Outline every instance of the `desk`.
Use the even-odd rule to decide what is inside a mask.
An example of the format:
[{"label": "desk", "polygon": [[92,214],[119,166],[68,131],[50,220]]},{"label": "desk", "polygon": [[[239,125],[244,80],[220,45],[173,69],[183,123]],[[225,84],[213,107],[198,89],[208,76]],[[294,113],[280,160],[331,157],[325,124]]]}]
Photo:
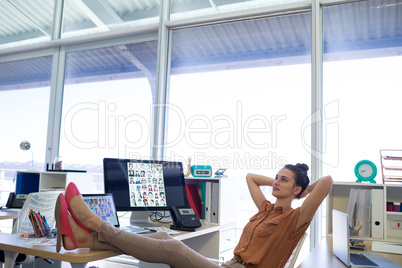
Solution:
[{"label": "desk", "polygon": [[19,215],[17,211],[0,210],[0,220],[8,220],[12,219],[12,224],[9,232],[5,232],[5,233],[0,230],[0,235],[2,235],[6,233],[11,233],[12,228],[15,224],[18,218],[18,214]]},{"label": "desk", "polygon": [[[342,268],[346,267],[340,260],[333,255],[332,248],[332,236],[328,236],[322,240],[299,266],[301,268],[306,268],[315,267],[319,264],[321,267]],[[395,254],[375,252],[371,252],[371,240],[367,240],[364,242],[366,245],[366,253],[379,253],[394,262],[401,266],[402,266],[402,256],[399,254]],[[352,251],[355,252],[360,252],[358,251]]]},{"label": "desk", "polygon": [[7,211],[0,211],[0,220],[11,219],[16,219],[18,218],[18,214],[17,212]]},{"label": "desk", "polygon": [[181,241],[188,246],[202,255],[209,258],[214,259],[220,259],[220,253],[230,247],[230,259],[233,255],[231,248],[235,246],[236,240],[235,242],[236,223],[234,222],[220,225],[206,222],[202,220],[203,225],[194,232],[180,232],[179,234],[173,235],[174,238]]},{"label": "desk", "polygon": [[[73,268],[84,268],[88,262],[93,262],[109,258],[109,261],[113,262],[113,257],[119,256],[120,260],[123,259],[128,263],[133,262],[137,262],[137,260],[130,256],[124,255],[120,255],[111,251],[91,251],[88,249],[79,249],[68,251],[63,249],[57,254],[55,246],[50,246],[26,245],[26,239],[19,238],[19,234],[1,235],[0,250],[4,250],[6,254],[5,268],[9,268],[13,267],[14,261],[18,253],[20,253],[56,260],[67,262],[70,262]],[[219,259],[219,231],[228,228],[233,228],[236,226],[231,224],[222,226],[215,224],[204,223],[202,227],[198,228],[196,232],[181,232],[173,236],[176,239],[180,240],[194,250],[207,257],[215,259]],[[167,229],[169,225],[164,225]]]},{"label": "desk", "polygon": [[[215,260],[222,260],[220,254],[220,250],[229,244],[231,248],[235,241],[235,230],[236,224],[232,223],[220,225],[206,222],[202,220],[203,225],[194,232],[180,232],[172,237],[181,241],[195,251],[208,258]],[[150,265],[127,255],[119,255],[119,256],[100,261],[100,266],[109,267],[117,267],[116,263],[120,263],[124,267],[136,266],[143,267],[169,267],[166,265],[159,265],[154,264]],[[159,225],[169,229],[170,224],[161,224]],[[230,249],[230,258],[233,256],[233,251]]]},{"label": "desk", "polygon": [[90,251],[89,248],[83,249],[79,249],[68,251],[62,249],[58,254],[56,251],[56,246],[48,246],[30,245],[26,244],[26,239],[20,238],[18,234],[12,234],[8,235],[2,235],[0,243],[0,250],[5,250],[5,261],[4,268],[10,268],[14,266],[14,261],[19,252],[20,253],[56,260],[70,262],[73,268],[84,268],[88,262],[95,261],[119,255],[111,251]]}]

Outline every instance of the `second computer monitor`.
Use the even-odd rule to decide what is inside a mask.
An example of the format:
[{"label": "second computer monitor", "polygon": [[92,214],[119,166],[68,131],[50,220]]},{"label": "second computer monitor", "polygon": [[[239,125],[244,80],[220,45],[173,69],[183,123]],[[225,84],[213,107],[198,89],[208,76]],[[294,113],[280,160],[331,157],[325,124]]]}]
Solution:
[{"label": "second computer monitor", "polygon": [[182,163],[180,162],[127,159],[105,158],[103,163],[104,167],[104,181],[105,193],[112,193],[114,198],[117,211],[136,211],[159,210],[168,210],[170,206],[184,207],[188,207]]}]

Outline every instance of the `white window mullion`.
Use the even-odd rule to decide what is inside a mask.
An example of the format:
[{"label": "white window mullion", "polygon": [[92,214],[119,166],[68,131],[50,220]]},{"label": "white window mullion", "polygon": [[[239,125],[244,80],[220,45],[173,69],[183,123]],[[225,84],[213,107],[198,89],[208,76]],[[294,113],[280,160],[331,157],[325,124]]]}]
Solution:
[{"label": "white window mullion", "polygon": [[55,3],[54,9],[53,24],[52,31],[52,35],[51,40],[56,40],[60,39],[61,35],[62,23],[63,14],[64,4],[64,0],[57,0]]},{"label": "white window mullion", "polygon": [[167,124],[167,117],[166,110],[168,97],[167,96],[168,88],[169,66],[169,39],[169,30],[165,23],[168,20],[170,12],[170,1],[161,0],[161,11],[159,28],[158,45],[157,73],[156,78],[156,88],[153,103],[153,118],[151,134],[151,158],[158,160],[162,160],[164,151],[163,146],[165,142],[165,136]]},{"label": "white window mullion", "polygon": [[62,108],[63,90],[64,83],[65,63],[66,58],[65,47],[60,49],[54,49],[56,50],[53,56],[51,84],[50,104],[49,108],[48,129],[47,140],[46,163],[52,164],[54,157],[58,155],[59,147]]},{"label": "white window mullion", "polygon": [[[312,117],[311,128],[311,177],[312,183],[319,179],[322,175],[322,153],[323,145],[322,141],[323,131],[322,116],[323,112],[322,77],[322,55],[323,51],[322,36],[322,10],[319,0],[313,0],[312,3],[311,22],[312,36],[312,103],[311,111]],[[310,250],[314,249],[317,244],[321,241],[321,218],[322,214],[320,207],[315,215],[310,228],[311,231],[310,236]]]}]

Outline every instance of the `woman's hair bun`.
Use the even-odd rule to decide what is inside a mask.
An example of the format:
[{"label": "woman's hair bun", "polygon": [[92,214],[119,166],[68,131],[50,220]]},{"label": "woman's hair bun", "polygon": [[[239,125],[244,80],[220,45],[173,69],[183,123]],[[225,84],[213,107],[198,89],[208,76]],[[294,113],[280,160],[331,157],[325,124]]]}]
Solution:
[{"label": "woman's hair bun", "polygon": [[309,169],[308,165],[303,163],[297,163],[296,165],[288,164],[284,166],[284,168],[289,170],[292,171],[295,177],[295,182],[297,186],[301,186],[302,188],[301,192],[295,196],[297,197],[295,198],[299,198],[310,182],[307,172]]},{"label": "woman's hair bun", "polygon": [[305,171],[306,173],[309,169],[309,168],[307,164],[301,163],[297,163],[295,166]]}]

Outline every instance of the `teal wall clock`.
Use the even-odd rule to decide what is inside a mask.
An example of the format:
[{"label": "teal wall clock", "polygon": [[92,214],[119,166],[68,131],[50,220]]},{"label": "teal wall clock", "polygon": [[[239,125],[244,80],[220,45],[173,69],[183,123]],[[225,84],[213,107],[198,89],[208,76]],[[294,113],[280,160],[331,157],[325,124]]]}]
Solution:
[{"label": "teal wall clock", "polygon": [[357,163],[354,170],[355,174],[357,178],[356,182],[363,182],[363,181],[372,183],[376,183],[374,179],[376,177],[377,173],[377,168],[375,164],[371,161],[367,160],[362,160]]}]

